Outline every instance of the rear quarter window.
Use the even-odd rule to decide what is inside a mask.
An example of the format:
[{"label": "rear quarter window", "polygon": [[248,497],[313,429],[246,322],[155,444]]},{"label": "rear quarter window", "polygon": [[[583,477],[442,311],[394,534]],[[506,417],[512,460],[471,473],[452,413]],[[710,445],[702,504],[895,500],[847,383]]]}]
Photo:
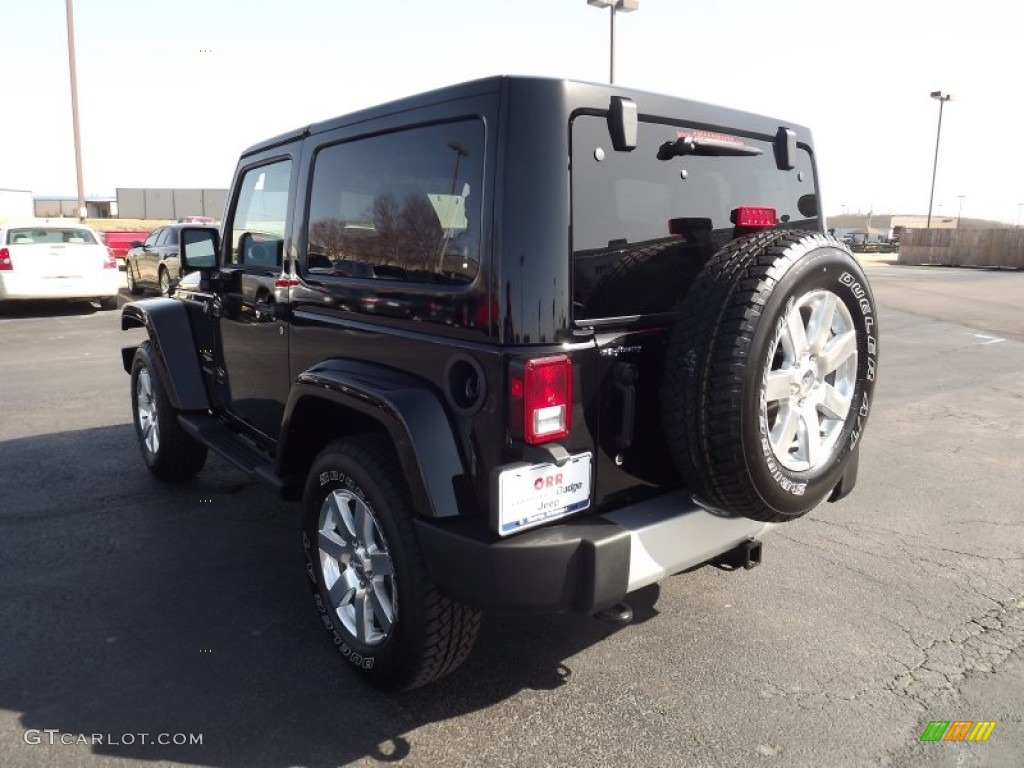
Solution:
[{"label": "rear quarter window", "polygon": [[457,286],[471,283],[479,270],[484,157],[484,125],[479,119],[423,126],[321,147],[315,158],[309,208],[307,269],[311,274]]}]

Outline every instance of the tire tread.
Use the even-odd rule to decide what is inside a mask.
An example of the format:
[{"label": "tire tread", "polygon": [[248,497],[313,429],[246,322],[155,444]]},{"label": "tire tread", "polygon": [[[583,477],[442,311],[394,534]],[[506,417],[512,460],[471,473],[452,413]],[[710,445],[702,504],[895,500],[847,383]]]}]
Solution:
[{"label": "tire tread", "polygon": [[666,362],[666,375],[662,398],[665,429],[673,458],[685,482],[700,501],[714,508],[767,522],[779,522],[794,518],[766,505],[749,480],[740,436],[744,370],[750,365],[755,329],[779,279],[811,248],[839,245],[836,240],[822,234],[793,230],[768,230],[737,239],[711,257],[684,300],[673,329]]},{"label": "tire tread", "polygon": [[473,648],[480,626],[481,615],[479,611],[444,594],[430,578],[417,538],[413,521],[413,506],[398,458],[390,442],[380,435],[366,435],[356,438],[347,438],[329,445],[321,454],[341,453],[359,465],[373,480],[389,511],[402,540],[402,548],[410,558],[410,568],[414,574],[414,588],[422,605],[423,641],[415,657],[400,659],[396,670],[384,678],[371,681],[390,689],[407,690],[428,684],[452,672],[464,662]]}]

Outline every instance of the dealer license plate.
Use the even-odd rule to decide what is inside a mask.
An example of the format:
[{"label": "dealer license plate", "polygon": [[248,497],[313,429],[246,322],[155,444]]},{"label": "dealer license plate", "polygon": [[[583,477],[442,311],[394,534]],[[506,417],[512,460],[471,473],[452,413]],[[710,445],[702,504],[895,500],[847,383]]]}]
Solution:
[{"label": "dealer license plate", "polygon": [[590,506],[592,453],[573,455],[561,468],[553,464],[521,465],[508,468],[499,473],[498,480],[497,529],[499,534],[503,536],[522,531],[583,510]]}]

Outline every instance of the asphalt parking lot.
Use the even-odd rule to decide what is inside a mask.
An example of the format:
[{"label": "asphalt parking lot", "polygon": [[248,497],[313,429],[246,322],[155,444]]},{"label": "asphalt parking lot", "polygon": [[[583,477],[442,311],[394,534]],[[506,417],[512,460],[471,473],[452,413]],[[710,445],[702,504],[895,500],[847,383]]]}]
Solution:
[{"label": "asphalt parking lot", "polygon": [[[1020,766],[1024,742],[1024,273],[905,267],[865,260],[881,311],[880,377],[854,496],[775,530],[765,543],[764,567],[734,574],[708,568],[668,580],[635,596],[635,623],[618,629],[584,617],[488,618],[473,656],[462,669],[435,686],[397,697],[377,693],[350,677],[318,624],[305,581],[297,531],[297,506],[280,503],[215,457],[192,483],[167,488],[150,477],[137,454],[119,348],[141,336],[119,331],[118,313],[44,303],[0,311],[0,765],[6,766],[170,765],[308,767],[394,763],[418,766]],[[987,743],[919,743],[932,720],[997,721]],[[138,734],[202,734],[202,744],[145,744]],[[117,743],[62,745],[95,733]]]}]

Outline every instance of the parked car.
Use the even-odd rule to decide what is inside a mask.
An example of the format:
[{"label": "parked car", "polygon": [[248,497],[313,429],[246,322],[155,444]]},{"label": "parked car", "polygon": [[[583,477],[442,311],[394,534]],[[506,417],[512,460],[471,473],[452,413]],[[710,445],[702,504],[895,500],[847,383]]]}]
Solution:
[{"label": "parked car", "polygon": [[825,232],[810,130],[775,118],[625,88],[549,79],[498,77],[447,88],[295,130],[249,148],[238,162],[222,232],[190,227],[181,231],[183,263],[192,267],[171,300],[149,299],[125,305],[122,328],[146,328],[149,339],[123,348],[137,441],[147,469],[164,481],[183,481],[201,470],[211,449],[285,499],[302,501],[301,539],[306,573],[321,623],[348,664],[373,683],[395,688],[420,686],[455,669],[471,650],[483,609],[514,614],[570,612],[624,621],[631,615],[625,596],[674,574],[710,563],[734,570],[758,565],[765,533],[852,492],[875,384],[878,354],[876,309],[864,272],[847,247]]},{"label": "parked car", "polygon": [[120,278],[115,257],[91,228],[78,223],[28,222],[23,224],[8,222],[0,227],[0,301],[20,299],[86,299],[98,301],[103,309],[116,309]]},{"label": "parked car", "polygon": [[[156,290],[163,296],[169,296],[181,278],[182,274],[179,258],[179,233],[185,226],[196,227],[195,223],[170,223],[151,232],[144,242],[134,242],[125,259],[125,270],[129,292],[134,295],[142,294],[147,287]],[[216,232],[216,226],[205,227]]]}]

